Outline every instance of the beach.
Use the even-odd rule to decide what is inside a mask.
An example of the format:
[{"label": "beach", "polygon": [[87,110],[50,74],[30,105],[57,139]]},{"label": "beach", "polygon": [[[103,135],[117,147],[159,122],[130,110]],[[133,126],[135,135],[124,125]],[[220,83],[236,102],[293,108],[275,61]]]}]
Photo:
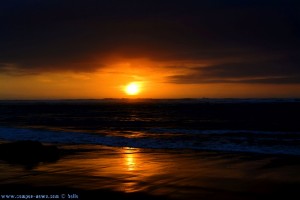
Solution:
[{"label": "beach", "polygon": [[0,162],[1,170],[0,181],[1,195],[17,194],[26,195],[38,194],[45,195],[52,195],[61,198],[96,199],[103,198],[103,194],[109,196],[103,199],[235,199],[260,199],[280,197],[287,199],[293,199],[298,193],[300,182],[300,156],[269,155],[245,153],[202,151],[181,150],[145,149],[124,147],[120,148],[95,145],[62,145],[58,148],[65,153],[58,161],[39,164],[30,169],[23,165],[9,164],[3,161]]}]

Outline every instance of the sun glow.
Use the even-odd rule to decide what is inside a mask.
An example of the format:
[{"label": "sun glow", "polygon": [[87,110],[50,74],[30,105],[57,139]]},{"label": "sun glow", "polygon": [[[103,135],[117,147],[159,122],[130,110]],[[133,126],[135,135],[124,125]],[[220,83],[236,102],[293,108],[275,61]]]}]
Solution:
[{"label": "sun glow", "polygon": [[125,91],[127,95],[137,95],[140,91],[140,84],[139,84],[135,82],[131,82],[133,83],[129,83],[125,88]]}]

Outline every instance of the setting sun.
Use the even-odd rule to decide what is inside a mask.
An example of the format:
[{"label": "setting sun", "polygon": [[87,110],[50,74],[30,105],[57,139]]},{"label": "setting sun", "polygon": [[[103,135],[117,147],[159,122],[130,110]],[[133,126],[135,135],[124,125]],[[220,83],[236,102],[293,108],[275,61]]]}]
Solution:
[{"label": "setting sun", "polygon": [[140,85],[137,83],[133,82],[129,84],[125,87],[125,90],[126,94],[131,95],[137,95],[140,91]]}]

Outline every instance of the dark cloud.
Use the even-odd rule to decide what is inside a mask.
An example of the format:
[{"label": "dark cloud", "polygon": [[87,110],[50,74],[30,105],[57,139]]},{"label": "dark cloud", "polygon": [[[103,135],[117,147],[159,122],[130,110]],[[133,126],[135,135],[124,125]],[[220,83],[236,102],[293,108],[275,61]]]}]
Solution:
[{"label": "dark cloud", "polygon": [[235,63],[230,63],[222,64],[200,67],[193,67],[191,72],[186,74],[176,75],[167,77],[170,82],[181,84],[213,83],[271,83],[278,84],[283,83],[283,84],[287,83],[291,84],[300,83],[300,58],[283,58],[281,59],[262,61],[247,61]]},{"label": "dark cloud", "polygon": [[[0,66],[2,72],[6,71],[19,70],[23,72],[37,73],[45,71],[93,71],[105,66],[105,58],[113,54],[128,58],[135,58],[146,57],[157,61],[190,60],[200,62],[204,60],[218,63],[218,65],[199,70],[195,70],[195,74],[187,75],[183,74],[172,78],[173,82],[178,83],[201,82],[199,74],[206,73],[207,79],[212,80],[216,76],[221,83],[231,77],[251,77],[260,74],[270,77],[274,75],[288,76],[284,70],[278,70],[285,68],[299,74],[298,66],[292,64],[289,58],[299,54],[300,34],[300,17],[299,2],[291,0],[254,0],[250,1],[230,0],[203,1],[195,0],[185,1],[167,0],[137,1],[109,0],[105,1],[83,0],[43,0],[13,0],[0,2],[0,63],[5,63]],[[282,58],[280,64],[274,64],[278,56]],[[276,78],[277,82],[288,80]],[[269,82],[264,79],[259,82]],[[261,64],[262,60],[269,60]],[[249,60],[255,60],[252,64]]]}]

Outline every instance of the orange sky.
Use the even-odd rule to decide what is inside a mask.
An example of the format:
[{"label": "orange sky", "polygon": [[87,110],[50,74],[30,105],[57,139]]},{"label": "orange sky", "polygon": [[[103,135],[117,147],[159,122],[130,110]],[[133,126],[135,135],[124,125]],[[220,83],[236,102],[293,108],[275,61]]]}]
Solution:
[{"label": "orange sky", "polygon": [[[46,72],[35,74],[18,75],[0,74],[0,99],[79,99],[86,98],[90,99],[105,98],[200,98],[204,97],[211,98],[227,98],[236,97],[240,98],[257,97],[296,97],[300,89],[300,85],[280,84],[264,84],[220,83],[184,84],[177,84],[168,82],[168,77],[178,74],[185,73],[189,73],[190,70],[185,68],[167,68],[163,66],[178,64],[178,63],[153,62],[147,59],[138,59],[124,60],[116,59],[116,61],[107,60],[107,66],[98,70],[90,72]],[[136,95],[129,96],[125,91],[125,86],[134,81],[140,85],[140,92]]]}]

